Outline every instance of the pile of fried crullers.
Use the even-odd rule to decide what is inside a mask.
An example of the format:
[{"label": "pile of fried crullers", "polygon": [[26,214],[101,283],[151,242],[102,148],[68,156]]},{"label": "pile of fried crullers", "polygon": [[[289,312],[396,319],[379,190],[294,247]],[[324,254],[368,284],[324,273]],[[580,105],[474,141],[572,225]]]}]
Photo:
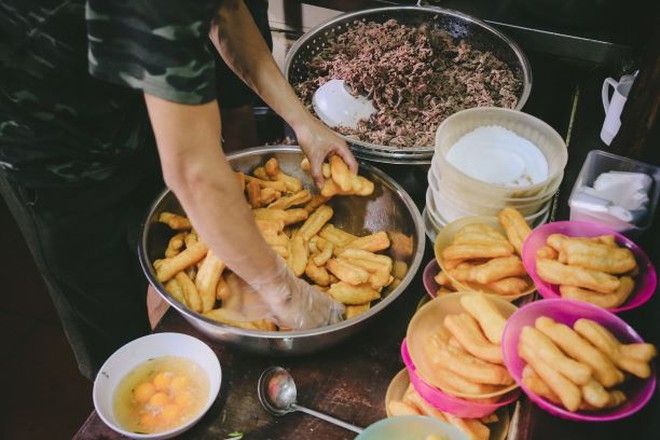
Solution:
[{"label": "pile of fried crullers", "polygon": [[[332,156],[323,165],[325,184],[317,195],[304,188],[301,180],[282,171],[277,158],[271,157],[249,174],[239,172],[235,173],[243,188],[257,225],[265,240],[288,264],[295,274],[330,295],[345,306],[345,318],[349,319],[370,309],[372,303],[394,288],[406,274],[408,268],[403,260],[395,260],[381,251],[389,250],[396,255],[412,254],[412,238],[379,230],[359,237],[332,224],[333,209],[328,202],[336,196],[370,196],[374,191],[374,182],[352,172],[339,156]],[[250,296],[245,293],[245,285],[200,239],[187,217],[171,212],[162,212],[158,219],[175,231],[162,258],[153,262],[157,278],[171,296],[191,310],[221,323],[246,329],[271,331],[284,330],[268,319],[251,319],[243,313]],[[299,166],[305,171],[309,171],[309,162],[304,158]],[[390,248],[397,247],[396,254]]]}]

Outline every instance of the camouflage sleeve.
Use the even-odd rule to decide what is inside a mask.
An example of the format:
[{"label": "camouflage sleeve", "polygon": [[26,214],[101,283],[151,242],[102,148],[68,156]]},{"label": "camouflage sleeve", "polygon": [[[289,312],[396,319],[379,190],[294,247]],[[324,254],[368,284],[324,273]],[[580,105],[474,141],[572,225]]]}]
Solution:
[{"label": "camouflage sleeve", "polygon": [[90,74],[102,79],[135,88],[170,101],[185,104],[201,104],[215,99],[214,62],[207,45],[208,31],[217,6],[217,0],[197,0],[189,2],[178,0],[88,0],[86,14],[89,49],[88,56]]}]

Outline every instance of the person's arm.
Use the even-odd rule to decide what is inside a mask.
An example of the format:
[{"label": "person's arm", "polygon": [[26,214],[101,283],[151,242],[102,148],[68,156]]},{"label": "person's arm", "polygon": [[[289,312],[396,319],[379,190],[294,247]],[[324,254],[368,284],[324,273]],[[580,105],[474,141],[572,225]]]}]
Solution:
[{"label": "person's arm", "polygon": [[220,146],[220,114],[216,101],[200,105],[187,105],[174,103],[145,93],[150,120],[156,137],[165,183],[176,195],[200,235],[214,252],[243,278],[248,280],[260,274],[272,272],[277,254],[262,240],[250,209],[246,202],[235,173],[230,166]]},{"label": "person's arm", "polygon": [[268,106],[285,120],[295,131],[299,144],[309,159],[312,167],[312,175],[317,185],[321,185],[323,181],[321,170],[321,164],[325,158],[333,153],[341,156],[353,172],[357,172],[357,163],[343,139],[331,130],[311,114],[300,101],[282,73],[257,28],[249,11],[241,0],[226,0],[222,3],[210,32],[210,39],[229,67],[259,95]]},{"label": "person's arm", "polygon": [[282,258],[274,252],[262,237],[233,170],[230,166],[220,146],[220,136],[221,130],[219,109],[216,101],[199,105],[188,105],[175,103],[145,93],[145,99],[158,148],[165,182],[174,193],[200,236],[213,251],[228,267],[260,293],[281,324],[294,329],[315,327],[340,320],[342,308],[329,297],[293,275]]}]

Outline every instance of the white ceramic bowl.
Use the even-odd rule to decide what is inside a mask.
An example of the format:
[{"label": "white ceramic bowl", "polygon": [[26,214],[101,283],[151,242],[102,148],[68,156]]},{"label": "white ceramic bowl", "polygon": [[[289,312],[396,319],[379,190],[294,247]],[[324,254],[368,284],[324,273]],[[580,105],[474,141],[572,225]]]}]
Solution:
[{"label": "white ceramic bowl", "polygon": [[[107,425],[115,431],[129,438],[155,440],[171,438],[179,435],[190,428],[201,419],[215,401],[219,392],[222,378],[221,367],[217,357],[208,345],[198,339],[188,335],[179,333],[155,333],[133,340],[120,348],[108,358],[99,371],[93,386],[93,400],[96,412],[103,421]],[[151,434],[137,433],[129,431],[120,426],[115,415],[113,405],[115,393],[119,384],[126,375],[140,365],[150,359],[164,356],[174,356],[187,358],[198,364],[208,377],[209,383],[209,390],[207,399],[199,413],[182,425],[166,431]]]}]

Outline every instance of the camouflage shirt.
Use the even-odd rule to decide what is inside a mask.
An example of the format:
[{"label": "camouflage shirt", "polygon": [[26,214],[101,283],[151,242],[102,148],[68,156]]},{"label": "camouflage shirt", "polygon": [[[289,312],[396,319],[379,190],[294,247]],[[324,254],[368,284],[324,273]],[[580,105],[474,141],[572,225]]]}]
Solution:
[{"label": "camouflage shirt", "polygon": [[218,2],[214,0],[186,2],[177,0],[13,0],[0,0],[0,166],[25,182],[49,183],[83,182],[89,179],[102,179],[112,173],[120,163],[133,157],[135,153],[153,142],[141,90],[172,101],[191,104],[207,102],[215,98],[212,57],[207,46],[208,29]]}]

